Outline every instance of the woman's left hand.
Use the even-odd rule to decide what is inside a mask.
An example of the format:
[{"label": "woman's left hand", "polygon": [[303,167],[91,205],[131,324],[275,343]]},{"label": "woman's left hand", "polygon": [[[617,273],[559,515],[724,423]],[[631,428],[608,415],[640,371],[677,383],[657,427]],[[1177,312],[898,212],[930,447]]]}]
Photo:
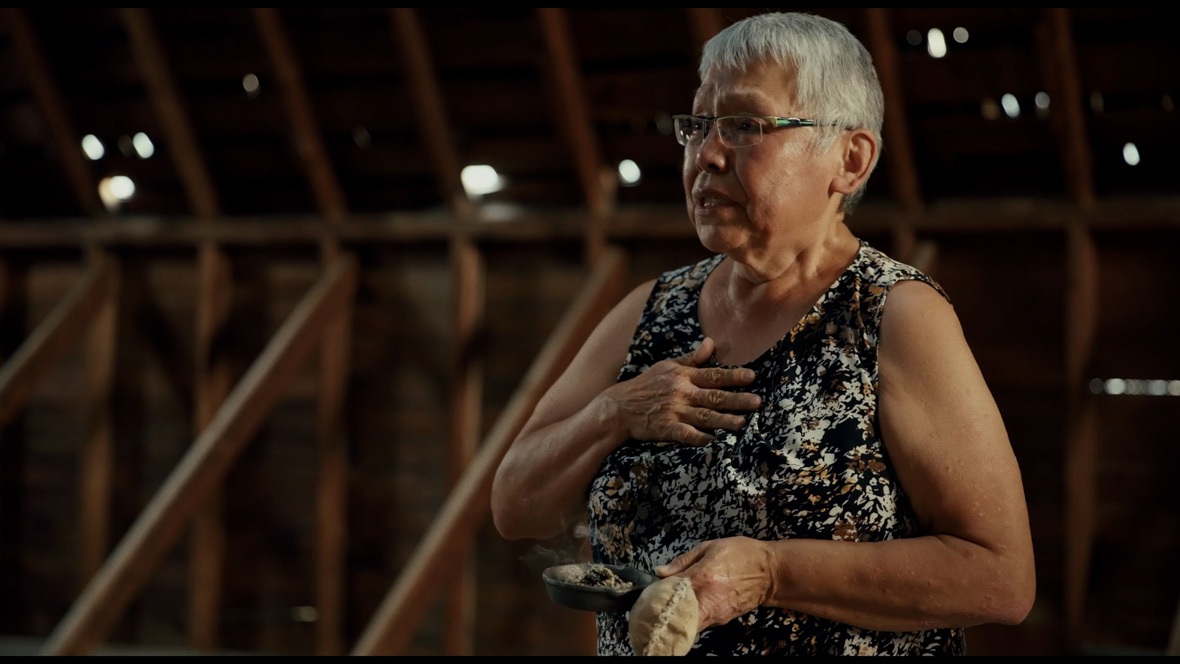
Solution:
[{"label": "woman's left hand", "polygon": [[654,570],[660,577],[683,576],[691,580],[699,605],[699,631],[711,626],[724,624],[759,607],[770,592],[770,555],[766,542],[744,537],[733,537],[707,541]]}]

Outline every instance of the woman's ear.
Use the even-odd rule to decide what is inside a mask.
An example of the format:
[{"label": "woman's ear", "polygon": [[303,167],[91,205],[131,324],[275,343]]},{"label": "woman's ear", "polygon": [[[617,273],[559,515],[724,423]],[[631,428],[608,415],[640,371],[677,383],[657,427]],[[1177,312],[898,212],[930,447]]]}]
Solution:
[{"label": "woman's ear", "polygon": [[879,145],[876,136],[868,129],[857,129],[850,131],[843,136],[839,144],[842,149],[842,165],[833,182],[833,190],[846,196],[857,190],[869,176],[878,157]]}]

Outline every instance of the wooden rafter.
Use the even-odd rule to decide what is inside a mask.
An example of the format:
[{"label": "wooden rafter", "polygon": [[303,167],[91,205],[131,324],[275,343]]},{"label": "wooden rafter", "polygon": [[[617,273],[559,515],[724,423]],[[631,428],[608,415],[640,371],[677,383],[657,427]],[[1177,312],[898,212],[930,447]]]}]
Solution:
[{"label": "wooden rafter", "polygon": [[1076,53],[1074,49],[1069,8],[1048,8],[1044,10],[1044,18],[1038,28],[1038,47],[1044,80],[1050,92],[1050,124],[1054,131],[1060,148],[1061,162],[1065,181],[1070,197],[1081,209],[1089,209],[1095,202],[1091,157],[1081,105],[1081,94]]},{"label": "wooden rafter", "polygon": [[426,606],[451,572],[449,564],[487,517],[492,482],[497,466],[544,392],[565,368],[593,328],[621,293],[626,262],[620,249],[608,248],[593,270],[583,288],[542,348],[457,486],[449,495],[432,527],[365,629],[351,655],[398,655],[426,616],[421,607]]},{"label": "wooden rafter", "polygon": [[274,67],[286,110],[292,127],[292,141],[309,180],[319,208],[333,224],[347,215],[346,200],[333,169],[318,126],[302,74],[302,68],[277,8],[254,8],[253,12],[268,55]]},{"label": "wooden rafter", "polygon": [[46,640],[42,653],[49,655],[88,654],[105,639],[109,631],[210,494],[217,489],[236,458],[319,344],[321,335],[355,288],[357,269],[355,261],[345,258],[333,265],[312,288],[285,321],[237,385],[208,427],[203,431],[169,475],[100,570]]},{"label": "wooden rafter", "polygon": [[106,212],[97,192],[97,184],[89,167],[84,160],[79,145],[79,138],[70,119],[65,102],[57,86],[54,76],[24,9],[18,8],[3,8],[4,17],[9,25],[14,44],[24,63],[28,73],[27,80],[39,109],[45,118],[50,137],[66,175],[73,189],[80,208],[86,215],[93,217],[105,216]]},{"label": "wooden rafter", "polygon": [[605,235],[600,219],[613,207],[617,180],[605,168],[582,80],[565,9],[559,8],[537,8],[537,14],[548,55],[549,74],[556,88],[555,124],[564,134],[572,152],[575,168],[591,216],[586,231],[588,260],[592,263],[598,259],[605,246]]},{"label": "wooden rafter", "polygon": [[120,8],[119,11],[127,31],[130,46],[144,81],[148,95],[160,122],[178,171],[182,187],[195,214],[203,218],[217,217],[220,213],[218,198],[183,101],[168,65],[168,58],[146,8]]},{"label": "wooden rafter", "polygon": [[442,194],[450,211],[458,218],[465,219],[472,215],[472,205],[460,181],[461,168],[449,127],[447,112],[427,43],[416,8],[392,8],[389,12],[393,34],[400,53],[412,100],[415,106],[419,132],[435,173]]},{"label": "wooden rafter", "polygon": [[[892,205],[863,205],[848,222],[859,233],[888,233],[901,215],[917,231],[944,234],[1008,233],[1062,231],[1075,220],[1090,229],[1111,231],[1160,230],[1180,227],[1180,197],[1099,200],[1091,209],[1081,211],[1071,203],[1028,199],[950,200],[928,204],[921,213],[905,214]],[[222,217],[204,221],[189,218],[143,219],[115,219],[98,223],[0,222],[0,243],[10,251],[57,247],[66,248],[98,242],[109,246],[190,248],[208,242],[242,246],[263,246],[275,243],[315,245],[328,233],[319,217],[282,217]],[[585,211],[536,210],[490,224],[482,221],[457,222],[451,214],[412,213],[353,216],[330,232],[344,243],[444,243],[457,233],[481,240],[543,241],[579,238],[588,219]],[[685,224],[683,205],[620,207],[605,218],[607,237],[632,240],[696,237],[693,229]]]}]

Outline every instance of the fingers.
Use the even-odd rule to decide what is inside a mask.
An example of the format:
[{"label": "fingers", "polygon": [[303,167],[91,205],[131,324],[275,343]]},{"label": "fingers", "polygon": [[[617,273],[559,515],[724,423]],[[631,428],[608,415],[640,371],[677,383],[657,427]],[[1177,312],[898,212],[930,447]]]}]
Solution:
[{"label": "fingers", "polygon": [[715,349],[713,340],[709,337],[705,337],[701,344],[695,349],[675,359],[674,361],[685,366],[699,366],[707,361],[713,354]]},{"label": "fingers", "polygon": [[694,426],[708,430],[719,429],[736,430],[745,426],[745,418],[740,415],[720,412],[706,408],[692,408],[685,414]]},{"label": "fingers", "polygon": [[715,411],[742,411],[755,410],[761,406],[761,398],[754,393],[729,391],[717,389],[704,389],[695,394],[692,401],[693,406],[708,408]]},{"label": "fingers", "polygon": [[678,556],[665,565],[658,566],[653,570],[658,576],[665,577],[674,575],[680,573],[696,562],[701,556],[703,552],[700,546],[693,549]]}]

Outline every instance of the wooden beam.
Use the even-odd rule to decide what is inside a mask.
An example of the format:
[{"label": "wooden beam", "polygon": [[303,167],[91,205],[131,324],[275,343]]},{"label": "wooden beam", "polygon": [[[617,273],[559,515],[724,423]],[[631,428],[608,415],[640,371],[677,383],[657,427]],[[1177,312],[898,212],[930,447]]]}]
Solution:
[{"label": "wooden beam", "polygon": [[586,230],[588,263],[592,264],[600,257],[606,242],[602,218],[613,207],[618,180],[604,164],[598,145],[598,141],[576,56],[565,10],[561,8],[537,8],[537,14],[548,55],[548,72],[557,92],[554,117],[555,124],[564,135],[572,152],[574,164],[590,214]]},{"label": "wooden beam", "polygon": [[78,282],[33,331],[15,353],[0,368],[0,430],[25,405],[39,382],[56,363],[79,342],[108,301],[109,283],[114,277],[114,268],[107,262],[92,263]]},{"label": "wooden beam", "polygon": [[[185,108],[185,104],[168,63],[167,55],[146,8],[120,8],[120,14],[126,28],[132,53],[143,78],[149,99],[161,124],[189,205],[199,220],[207,220],[220,215],[220,203],[200,147],[200,142]],[[200,288],[197,305],[197,359],[195,383],[196,403],[196,429],[201,432],[225,399],[230,383],[227,359],[214,352],[213,342],[223,333],[231,287],[226,276],[228,260],[213,242],[203,241],[198,252]],[[224,532],[218,492],[212,491],[195,519],[192,533],[189,631],[190,646],[198,650],[212,650],[216,644],[224,560]]]},{"label": "wooden beam", "polygon": [[182,458],[94,578],[46,640],[42,653],[49,655],[88,654],[105,639],[108,632],[178,538],[202,503],[219,485],[248,440],[253,436],[319,343],[319,337],[356,284],[356,263],[347,259],[339,262],[323,275],[283,323],[210,423]]},{"label": "wooden beam", "polygon": [[216,217],[220,214],[218,198],[182,99],[169,67],[167,56],[146,8],[119,8],[119,12],[127,31],[130,47],[142,76],[149,98],[160,122],[180,177],[180,182],[193,211],[200,218]]},{"label": "wooden beam", "polygon": [[1070,10],[1066,8],[1045,8],[1043,20],[1038,27],[1037,42],[1043,75],[1050,93],[1050,123],[1059,145],[1065,182],[1071,199],[1085,210],[1095,205],[1095,199],[1090,147],[1086,132],[1076,53],[1073,45]]},{"label": "wooden beam", "polygon": [[582,289],[544,345],[459,483],[449,495],[432,527],[366,627],[351,655],[390,655],[400,653],[425,617],[424,608],[449,576],[455,552],[462,550],[477,528],[487,518],[492,480],[498,464],[543,394],[569,363],[593,328],[620,296],[625,272],[625,260],[621,250],[609,247]]},{"label": "wooden beam", "polygon": [[884,95],[885,109],[882,154],[889,168],[894,198],[904,211],[920,210],[923,204],[906,111],[906,106],[898,55],[887,8],[865,8],[868,41],[868,47],[876,65]]},{"label": "wooden beam", "polygon": [[[336,228],[326,229],[319,215],[293,216],[217,217],[204,222],[190,217],[131,217],[92,222],[88,220],[25,220],[0,222],[0,245],[10,252],[56,248],[74,248],[95,243],[111,246],[193,248],[206,241],[226,245],[263,247],[271,244],[320,245],[326,237],[336,237],[345,245],[448,243],[455,235],[466,235],[477,241],[544,242],[581,239],[589,217],[584,210],[535,210],[520,210],[501,217],[482,216],[466,221],[435,212],[375,214],[354,214]],[[1180,197],[1153,197],[1098,200],[1092,208],[1082,211],[1073,202],[1023,198],[966,199],[929,202],[920,213],[905,212],[893,204],[863,204],[847,222],[855,232],[888,234],[902,216],[916,232],[955,235],[1060,232],[1075,221],[1090,229],[1115,232],[1180,228]],[[604,219],[608,239],[621,240],[693,239],[695,233],[685,216],[683,205],[621,206]]]},{"label": "wooden beam", "polygon": [[1064,652],[1077,655],[1081,650],[1095,524],[1098,439],[1095,405],[1086,385],[1097,329],[1098,305],[1098,262],[1093,239],[1088,229],[1074,223],[1067,230],[1067,282],[1066,286],[1065,355],[1066,434],[1064,459],[1065,511],[1064,609],[1066,626]]},{"label": "wooden beam", "polygon": [[434,169],[446,205],[457,218],[466,219],[472,215],[472,205],[461,183],[461,165],[450,130],[449,118],[431,59],[425,35],[415,8],[394,8],[389,10],[393,33],[399,49],[410,92],[409,96],[415,106],[419,132]]},{"label": "wooden beam", "polygon": [[79,587],[84,587],[98,570],[107,554],[110,542],[110,514],[112,507],[114,463],[114,419],[112,410],[118,337],[119,299],[121,275],[118,260],[100,249],[93,249],[89,258],[90,264],[108,266],[111,276],[103,283],[104,291],[86,337],[86,435],[79,458]]},{"label": "wooden beam", "polygon": [[[317,432],[319,461],[315,503],[317,530],[315,550],[316,590],[318,612],[316,653],[320,655],[340,655],[344,648],[343,638],[346,553],[348,463],[343,418],[351,345],[352,295],[350,291],[343,309],[324,332],[321,344]],[[318,206],[330,229],[342,223],[348,215],[346,199],[327,153],[305,84],[298,56],[276,9],[256,8],[254,14],[268,53],[278,76],[285,106],[292,124],[293,140],[315,195]],[[339,242],[332,234],[321,239],[321,256],[326,269],[343,258]]]},{"label": "wooden beam", "polygon": [[319,208],[330,223],[340,222],[347,214],[346,199],[334,172],[317,123],[303,78],[301,64],[276,8],[254,8],[253,12],[258,28],[277,77],[283,100],[292,128],[292,142],[309,180]]},{"label": "wooden beam", "polygon": [[31,89],[36,103],[45,119],[52,143],[82,212],[92,217],[106,216],[106,211],[98,195],[97,184],[89,167],[83,158],[80,146],[80,137],[74,128],[50,67],[24,9],[18,8],[3,8],[4,17],[9,24],[13,42],[25,66],[27,82]]},{"label": "wooden beam", "polygon": [[[882,155],[888,168],[893,197],[902,210],[911,212],[921,210],[923,205],[908,120],[899,57],[893,36],[888,8],[866,8],[867,45],[874,60],[884,94],[885,118],[882,130]],[[906,257],[917,251],[915,230],[906,217],[898,217],[892,229],[895,256]]]},{"label": "wooden beam", "polygon": [[[330,656],[346,654],[345,625],[347,573],[348,497],[350,463],[344,429],[345,406],[350,369],[352,320],[355,284],[350,284],[349,290],[341,295],[343,301],[335,318],[327,322],[320,348],[320,380],[318,388],[317,438],[318,469],[315,502],[316,539],[315,550],[315,593],[317,609],[316,654]],[[343,256],[324,264],[331,265],[354,261],[350,255]]]},{"label": "wooden beam", "polygon": [[[482,256],[468,234],[456,233],[450,238],[455,327],[452,350],[450,458],[452,491],[474,456],[481,428],[482,396],[482,363],[477,356],[476,339],[481,325],[484,302]],[[443,196],[456,221],[469,220],[474,212],[471,202],[462,186],[460,164],[449,128],[448,116],[417,10],[412,8],[389,9],[394,35],[398,44],[417,116],[420,135],[431,160]],[[448,583],[444,653],[454,656],[474,655],[476,578],[473,553],[468,551],[457,557],[460,562]]]},{"label": "wooden beam", "polygon": [[[469,238],[452,241],[450,257],[453,283],[453,319],[450,422],[451,491],[457,487],[476,455],[482,430],[482,388],[483,380],[482,335],[486,295],[483,284],[485,267],[479,249]],[[476,561],[472,551],[468,550],[456,559],[460,562],[448,588],[446,609],[448,630],[445,635],[444,653],[453,656],[474,654],[475,621]]]},{"label": "wooden beam", "polygon": [[[218,342],[225,333],[232,306],[232,270],[228,256],[213,242],[205,241],[200,244],[198,251],[193,392],[195,398],[193,428],[194,441],[198,440],[222,407],[232,387],[234,378],[224,345]],[[222,509],[222,496],[219,488],[213,490],[194,516],[189,548],[188,641],[191,648],[199,652],[213,652],[218,644],[225,559],[226,537]]]}]

